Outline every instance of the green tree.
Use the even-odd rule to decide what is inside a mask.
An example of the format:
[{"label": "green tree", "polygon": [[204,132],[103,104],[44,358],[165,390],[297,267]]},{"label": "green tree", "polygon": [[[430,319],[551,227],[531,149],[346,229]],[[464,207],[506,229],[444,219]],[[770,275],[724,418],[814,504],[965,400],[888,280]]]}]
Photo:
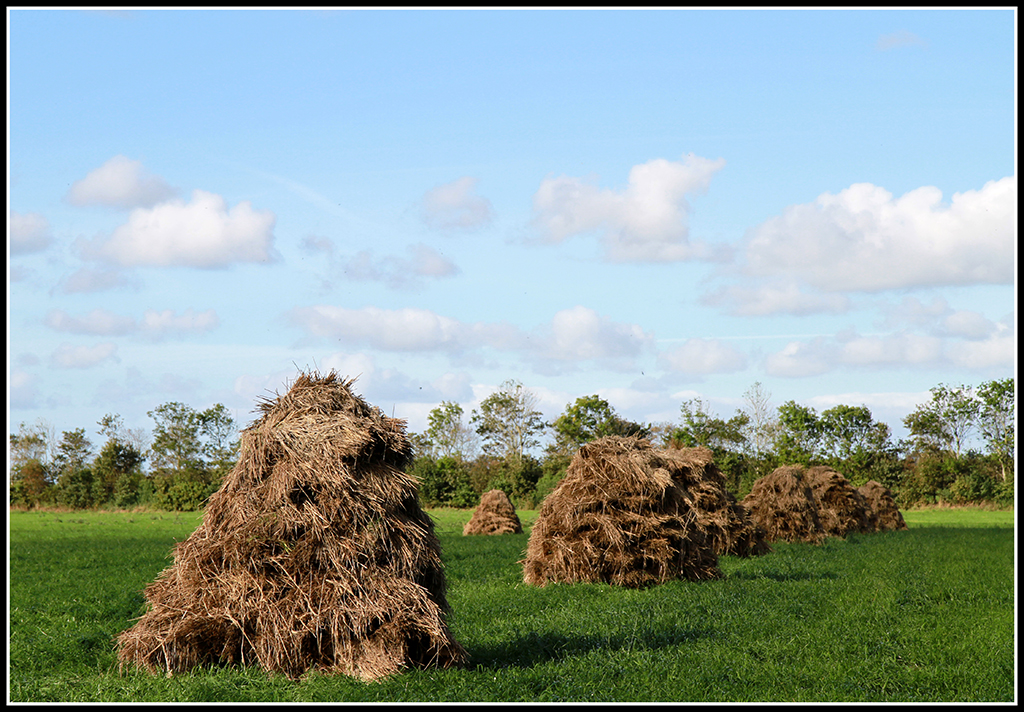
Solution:
[{"label": "green tree", "polygon": [[471,455],[475,433],[463,421],[464,412],[461,406],[455,402],[444,401],[428,414],[428,427],[425,435],[430,454],[434,457],[441,458],[450,457],[460,459],[468,459]]},{"label": "green tree", "polygon": [[93,476],[88,464],[92,455],[92,444],[86,436],[83,427],[63,432],[61,441],[56,448],[53,468],[56,474],[56,497],[59,504],[76,509],[90,507],[93,503],[92,493],[93,485]]},{"label": "green tree", "polygon": [[586,443],[605,436],[638,436],[647,437],[650,433],[649,427],[629,421],[619,416],[608,402],[597,395],[578,397],[573,403],[567,405],[565,411],[550,424],[555,433],[554,452],[572,454]]},{"label": "green tree", "polygon": [[775,452],[781,464],[809,464],[818,456],[822,430],[821,424],[814,408],[800,405],[791,400],[778,407],[778,426],[775,436]]},{"label": "green tree", "polygon": [[1012,378],[984,382],[978,387],[977,395],[980,400],[979,419],[979,429],[990,453],[995,457],[999,465],[1002,482],[1007,480],[1007,470],[1012,471],[1015,446],[1015,384]]},{"label": "green tree", "polygon": [[970,435],[976,426],[982,403],[974,395],[972,387],[963,385],[951,387],[940,384],[930,389],[932,395],[931,402],[921,405],[902,420],[918,445],[927,449],[936,449],[950,453],[954,458],[959,458],[963,452]]},{"label": "green tree", "polygon": [[507,380],[493,393],[481,402],[479,411],[473,410],[471,421],[482,440],[484,453],[504,458],[507,464],[517,466],[522,460],[527,450],[538,445],[540,436],[547,426],[536,407],[538,402],[537,396],[516,380]]},{"label": "green tree", "polygon": [[745,432],[750,422],[749,416],[739,410],[729,421],[716,416],[708,403],[699,398],[684,400],[680,407],[681,423],[671,437],[675,444],[688,447],[703,446],[715,450],[738,450],[747,442]]},{"label": "green tree", "polygon": [[52,425],[41,419],[31,426],[21,422],[18,433],[9,435],[9,455],[10,459],[9,480],[10,501],[12,505],[35,507],[47,503],[51,497],[54,480],[51,452],[54,438]]}]

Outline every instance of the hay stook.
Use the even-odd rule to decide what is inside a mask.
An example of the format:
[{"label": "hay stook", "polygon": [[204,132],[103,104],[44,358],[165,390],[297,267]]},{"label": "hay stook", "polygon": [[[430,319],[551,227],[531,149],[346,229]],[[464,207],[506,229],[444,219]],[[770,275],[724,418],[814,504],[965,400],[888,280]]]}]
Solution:
[{"label": "hay stook", "polygon": [[242,432],[238,462],[209,501],[202,523],[192,535],[174,548],[174,561],[146,589],[147,610],[135,625],[117,636],[119,661],[154,672],[175,673],[221,663],[253,665],[296,679],[309,669],[374,680],[410,667],[461,667],[469,658],[447,628],[446,583],[434,524],[418,503],[416,481],[403,471],[412,455],[404,421],[387,417],[352,391],[351,384],[332,371],[326,375],[301,373],[284,395],[257,405],[263,415]]},{"label": "hay stook", "polygon": [[511,501],[506,493],[499,489],[492,489],[482,495],[480,501],[471,518],[463,528],[463,535],[497,535],[523,532],[521,522]]},{"label": "hay stook", "polygon": [[874,480],[870,480],[856,489],[864,497],[868,510],[868,516],[875,531],[893,531],[906,530],[907,526],[890,490],[880,483]]},{"label": "hay stook", "polygon": [[677,579],[696,581],[723,577],[718,566],[718,549],[726,550],[734,539],[729,530],[731,513],[717,469],[711,468],[711,452],[705,449],[656,450],[647,440],[635,437],[608,436],[583,445],[573,457],[561,482],[545,499],[529,537],[524,567],[524,582],[541,587],[550,583],[601,582],[632,588],[641,588]]},{"label": "hay stook", "polygon": [[828,466],[819,465],[807,468],[805,476],[816,503],[820,522],[825,536],[844,538],[850,533],[869,533],[875,530],[870,518],[867,503],[861,493],[840,473]]},{"label": "hay stook", "polygon": [[756,480],[750,492],[742,501],[752,520],[763,529],[767,541],[807,542],[817,544],[824,540],[825,534],[819,515],[817,504],[802,466],[788,465],[777,468],[771,473]]}]

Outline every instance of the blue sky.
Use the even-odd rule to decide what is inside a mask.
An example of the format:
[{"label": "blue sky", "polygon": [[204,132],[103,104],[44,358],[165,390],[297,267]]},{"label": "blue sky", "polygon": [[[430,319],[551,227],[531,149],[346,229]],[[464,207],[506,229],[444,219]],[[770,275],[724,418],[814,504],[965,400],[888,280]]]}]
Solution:
[{"label": "blue sky", "polygon": [[356,391],[418,432],[441,400],[458,402],[467,414],[508,378],[533,390],[549,420],[580,396],[599,393],[624,417],[643,422],[678,421],[681,402],[699,397],[725,418],[744,405],[743,394],[759,381],[776,407],[791,399],[821,411],[840,403],[866,406],[901,437],[903,419],[938,383],[975,385],[1016,374],[1016,10],[163,10],[101,11],[9,9],[8,399],[11,428],[43,419],[59,434],[117,412],[131,428],[151,428],[146,412],[171,400],[200,409],[223,402],[245,427],[258,398],[284,391],[301,368],[358,376]]}]

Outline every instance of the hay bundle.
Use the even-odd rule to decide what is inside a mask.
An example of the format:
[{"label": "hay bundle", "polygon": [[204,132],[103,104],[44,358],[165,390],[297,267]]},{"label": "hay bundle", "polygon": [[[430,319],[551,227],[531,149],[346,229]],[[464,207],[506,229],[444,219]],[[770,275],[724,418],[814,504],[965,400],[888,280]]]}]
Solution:
[{"label": "hay bundle", "polygon": [[818,516],[825,535],[841,538],[852,532],[857,533],[870,533],[873,529],[868,514],[867,504],[864,498],[841,473],[827,466],[812,466],[806,470],[805,477],[810,487],[818,508]]},{"label": "hay bundle", "polygon": [[682,448],[673,446],[659,454],[667,458],[681,458],[680,467],[692,469],[693,473],[688,491],[691,498],[691,505],[702,513],[702,519],[713,526],[707,527],[715,553],[721,555],[725,554],[746,557],[768,553],[772,550],[765,539],[765,530],[752,521],[746,509],[727,489],[724,476],[714,463],[711,450],[704,447]]},{"label": "hay bundle", "polygon": [[875,531],[906,530],[907,526],[889,489],[877,481],[871,480],[856,489],[864,497],[868,510],[868,516],[871,521]]},{"label": "hay bundle", "polygon": [[742,501],[754,523],[762,527],[769,542],[778,541],[820,543],[825,535],[818,514],[818,507],[802,466],[791,465],[781,467],[755,481],[751,491]]},{"label": "hay bundle", "polygon": [[351,391],[351,383],[331,372],[325,376],[302,373],[284,396],[258,404],[263,415],[242,433],[238,463],[211,497],[201,527],[174,548],[174,562],[146,588],[147,612],[117,639],[120,662],[169,675],[201,665],[222,663],[256,664],[294,679],[309,669],[373,680],[409,667],[462,665],[468,657],[446,626],[446,585],[434,523],[418,504],[415,481],[403,472],[412,452],[403,421],[389,418]]},{"label": "hay bundle", "polygon": [[480,503],[463,529],[463,535],[494,535],[510,533],[522,533],[522,526],[514,507],[507,494],[499,489],[492,489],[481,496]]},{"label": "hay bundle", "polygon": [[544,501],[530,535],[524,567],[524,582],[541,586],[551,582],[603,582],[635,589],[675,579],[702,580],[722,577],[713,543],[715,536],[724,539],[727,535],[695,506],[705,463],[689,454],[655,450],[647,440],[610,436],[583,445],[569,464],[565,477]]}]

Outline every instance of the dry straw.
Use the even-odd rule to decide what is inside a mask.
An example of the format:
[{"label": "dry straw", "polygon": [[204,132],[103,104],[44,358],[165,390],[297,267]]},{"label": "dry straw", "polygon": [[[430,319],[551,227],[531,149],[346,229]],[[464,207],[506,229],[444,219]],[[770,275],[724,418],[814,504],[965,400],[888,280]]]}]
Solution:
[{"label": "dry straw", "polygon": [[584,445],[573,457],[561,482],[545,499],[529,537],[524,568],[524,582],[541,587],[549,583],[602,582],[636,589],[676,579],[697,580],[721,578],[717,555],[735,547],[746,554],[763,552],[766,548],[750,543],[758,538],[749,521],[735,521],[736,513],[725,494],[724,481],[712,463],[711,451],[701,448],[674,450],[655,449],[646,439],[609,436]]},{"label": "dry straw", "polygon": [[879,482],[872,480],[857,488],[867,504],[868,516],[875,531],[887,531],[906,530],[907,526],[904,519],[897,506],[891,491]]},{"label": "dry straw", "polygon": [[511,533],[522,533],[522,526],[513,504],[506,493],[499,489],[492,489],[481,496],[480,502],[469,521],[464,525],[463,535],[497,535]]},{"label": "dry straw", "polygon": [[286,394],[258,404],[262,416],[242,432],[238,463],[211,497],[201,527],[174,548],[174,561],[144,590],[148,609],[135,625],[118,636],[119,662],[170,675],[199,666],[224,663],[252,665],[296,679],[309,669],[374,680],[408,667],[457,666],[467,662],[467,652],[454,640],[447,625],[446,583],[434,524],[418,503],[416,482],[403,471],[412,455],[404,421],[390,418],[352,392],[351,383],[334,374],[300,374]]},{"label": "dry straw", "polygon": [[806,471],[806,478],[813,494],[818,510],[819,518],[825,536],[842,538],[851,533],[870,533],[874,530],[868,515],[868,507],[864,498],[841,473],[827,466],[811,466]]},{"label": "dry straw", "polygon": [[755,481],[751,491],[742,501],[754,522],[764,529],[768,541],[776,541],[820,543],[825,536],[814,495],[810,487],[803,466],[789,465],[780,467]]}]

